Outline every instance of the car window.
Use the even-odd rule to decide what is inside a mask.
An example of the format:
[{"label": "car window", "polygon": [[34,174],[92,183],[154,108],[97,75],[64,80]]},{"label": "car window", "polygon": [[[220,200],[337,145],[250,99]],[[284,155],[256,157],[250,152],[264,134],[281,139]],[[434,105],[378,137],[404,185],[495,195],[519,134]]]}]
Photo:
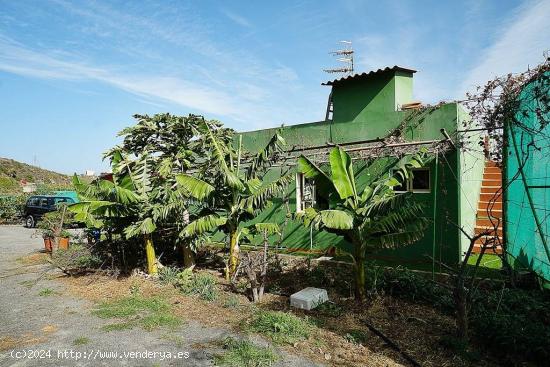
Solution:
[{"label": "car window", "polygon": [[65,203],[70,204],[74,203],[74,200],[70,198],[64,197],[58,197],[56,198],[55,199],[55,204],[58,205],[62,203]]},{"label": "car window", "polygon": [[27,206],[38,206],[39,204],[39,198],[37,197],[33,197],[29,198],[29,199],[27,203]]},{"label": "car window", "polygon": [[41,198],[40,201],[40,206],[43,207],[47,207],[48,205],[48,198]]}]

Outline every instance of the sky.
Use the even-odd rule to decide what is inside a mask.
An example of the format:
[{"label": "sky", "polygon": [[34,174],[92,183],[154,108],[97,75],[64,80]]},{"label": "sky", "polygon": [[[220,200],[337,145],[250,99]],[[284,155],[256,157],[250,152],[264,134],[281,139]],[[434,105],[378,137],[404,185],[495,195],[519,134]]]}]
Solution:
[{"label": "sky", "polygon": [[418,69],[414,77],[415,99],[429,103],[463,98],[466,92],[494,76],[521,71],[542,61],[544,51],[550,49],[550,0],[378,1],[349,0],[331,1],[198,1],[146,0],[136,1],[0,0],[0,157],[10,158],[67,174],[108,170],[108,163],[102,161],[102,153],[118,143],[117,132],[133,123],[132,115],[166,112],[179,115],[194,113],[222,121],[228,126],[241,131],[323,120],[329,89],[319,84],[334,77],[322,71],[338,64],[327,52],[338,48],[340,40],[352,40],[355,53],[355,72],[361,72],[396,65]]}]

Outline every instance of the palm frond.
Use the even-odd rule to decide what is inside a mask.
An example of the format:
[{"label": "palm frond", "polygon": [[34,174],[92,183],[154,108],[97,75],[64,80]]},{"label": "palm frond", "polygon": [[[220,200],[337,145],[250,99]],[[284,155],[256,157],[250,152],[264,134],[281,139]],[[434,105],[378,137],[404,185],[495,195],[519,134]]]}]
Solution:
[{"label": "palm frond", "polygon": [[135,222],[125,228],[124,232],[127,239],[140,235],[149,234],[153,233],[157,228],[151,217],[146,217],[145,219]]},{"label": "palm frond", "polygon": [[270,168],[272,164],[271,160],[274,156],[274,155],[283,151],[283,147],[287,144],[283,138],[278,131],[271,137],[269,141],[266,145],[260,152],[255,155],[247,169],[245,178],[249,179],[256,176],[257,174],[265,172],[266,168]]},{"label": "palm frond", "polygon": [[353,171],[353,164],[350,155],[338,146],[330,151],[329,159],[331,167],[332,177],[332,181],[341,199],[345,199],[351,197],[357,197],[357,193],[355,183],[355,179]]},{"label": "palm frond", "polygon": [[262,223],[258,223],[254,224],[254,229],[255,227],[256,232],[268,235],[279,234],[280,234],[280,228],[278,224],[276,223],[260,222]]},{"label": "palm frond", "polygon": [[203,200],[209,196],[215,189],[212,185],[202,180],[187,174],[181,174],[176,176],[176,180],[180,188],[189,195],[194,198],[198,200]]},{"label": "palm frond", "polygon": [[287,174],[272,182],[266,185],[261,186],[248,196],[243,199],[240,204],[241,208],[244,209],[249,208],[260,209],[264,208],[269,200],[282,193],[293,179],[293,174]]},{"label": "palm frond", "polygon": [[231,153],[226,145],[221,141],[216,138],[211,129],[208,122],[203,118],[201,124],[206,135],[207,140],[209,141],[217,163],[220,167],[225,181],[231,188],[239,190],[243,190],[244,186],[238,175],[229,168],[226,161],[226,157]]},{"label": "palm frond", "polygon": [[227,221],[227,217],[222,217],[214,214],[210,214],[199,218],[195,220],[190,223],[182,230],[181,234],[185,237],[192,237],[206,233],[214,230],[221,226],[225,225]]}]

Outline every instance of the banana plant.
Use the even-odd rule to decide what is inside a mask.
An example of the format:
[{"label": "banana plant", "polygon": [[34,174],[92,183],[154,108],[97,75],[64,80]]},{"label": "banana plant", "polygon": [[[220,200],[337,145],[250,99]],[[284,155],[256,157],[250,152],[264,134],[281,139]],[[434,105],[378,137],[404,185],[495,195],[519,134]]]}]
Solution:
[{"label": "banana plant", "polygon": [[366,292],[365,264],[368,254],[375,250],[383,248],[394,248],[412,243],[422,238],[428,222],[423,216],[423,206],[407,199],[407,194],[396,194],[392,188],[411,176],[411,169],[423,166],[425,152],[403,157],[396,165],[392,174],[383,177],[359,191],[356,184],[351,156],[340,147],[335,147],[330,153],[329,160],[331,174],[327,174],[304,155],[298,159],[299,170],[308,178],[315,180],[316,184],[330,197],[331,207],[326,210],[317,210],[311,207],[298,214],[305,224],[318,230],[323,229],[341,235],[352,245],[353,250],[351,254],[355,267],[355,299],[361,302],[366,300]]},{"label": "banana plant", "polygon": [[179,188],[197,201],[199,209],[196,213],[196,219],[192,221],[183,229],[182,234],[187,237],[195,237],[219,230],[227,235],[230,254],[228,268],[225,275],[229,278],[236,270],[239,257],[239,240],[246,231],[243,223],[268,206],[271,199],[282,193],[293,179],[293,175],[288,173],[273,181],[269,181],[264,178],[273,157],[281,151],[285,141],[278,133],[273,136],[264,149],[257,154],[245,159],[239,142],[238,148],[234,149],[231,141],[220,139],[208,121],[203,120],[200,130],[203,137],[202,141],[210,147],[210,154],[202,166],[195,175],[181,174],[176,177]]}]

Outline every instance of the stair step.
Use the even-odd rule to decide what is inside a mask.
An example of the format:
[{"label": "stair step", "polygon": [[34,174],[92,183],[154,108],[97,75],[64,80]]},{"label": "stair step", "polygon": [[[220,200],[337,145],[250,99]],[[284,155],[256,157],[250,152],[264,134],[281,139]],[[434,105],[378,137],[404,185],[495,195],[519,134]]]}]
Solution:
[{"label": "stair step", "polygon": [[493,179],[483,179],[482,184],[482,186],[495,186],[500,187],[502,186],[502,182],[501,180]]},{"label": "stair step", "polygon": [[499,167],[498,163],[493,161],[485,161],[485,167]]},{"label": "stair step", "polygon": [[474,233],[477,235],[487,231],[487,236],[493,236],[498,235],[496,236],[502,237],[503,234],[502,227],[499,228],[495,230],[493,227],[478,227],[476,226]]},{"label": "stair step", "polygon": [[489,194],[494,194],[498,192],[501,188],[501,186],[487,186],[482,184],[481,191],[482,194],[488,193]]},{"label": "stair step", "polygon": [[479,216],[476,220],[476,227],[493,227],[497,224],[500,228],[502,226],[502,222],[503,222],[501,218],[493,218],[492,220],[488,218],[479,218]]},{"label": "stair step", "polygon": [[486,212],[487,208],[491,209],[491,212],[496,210],[501,211],[503,206],[502,203],[502,201],[498,200],[500,201],[492,202],[484,201],[480,201],[478,208],[478,212],[480,210],[484,212]]},{"label": "stair step", "polygon": [[495,193],[486,193],[482,192],[480,195],[480,201],[485,202],[495,202],[502,201],[502,195],[495,196]]},{"label": "stair step", "polygon": [[502,175],[499,173],[487,173],[485,172],[483,176],[483,180],[493,180],[501,182],[502,180]]},{"label": "stair step", "polygon": [[501,169],[497,167],[485,167],[484,172],[484,173],[497,174],[501,174]]}]

